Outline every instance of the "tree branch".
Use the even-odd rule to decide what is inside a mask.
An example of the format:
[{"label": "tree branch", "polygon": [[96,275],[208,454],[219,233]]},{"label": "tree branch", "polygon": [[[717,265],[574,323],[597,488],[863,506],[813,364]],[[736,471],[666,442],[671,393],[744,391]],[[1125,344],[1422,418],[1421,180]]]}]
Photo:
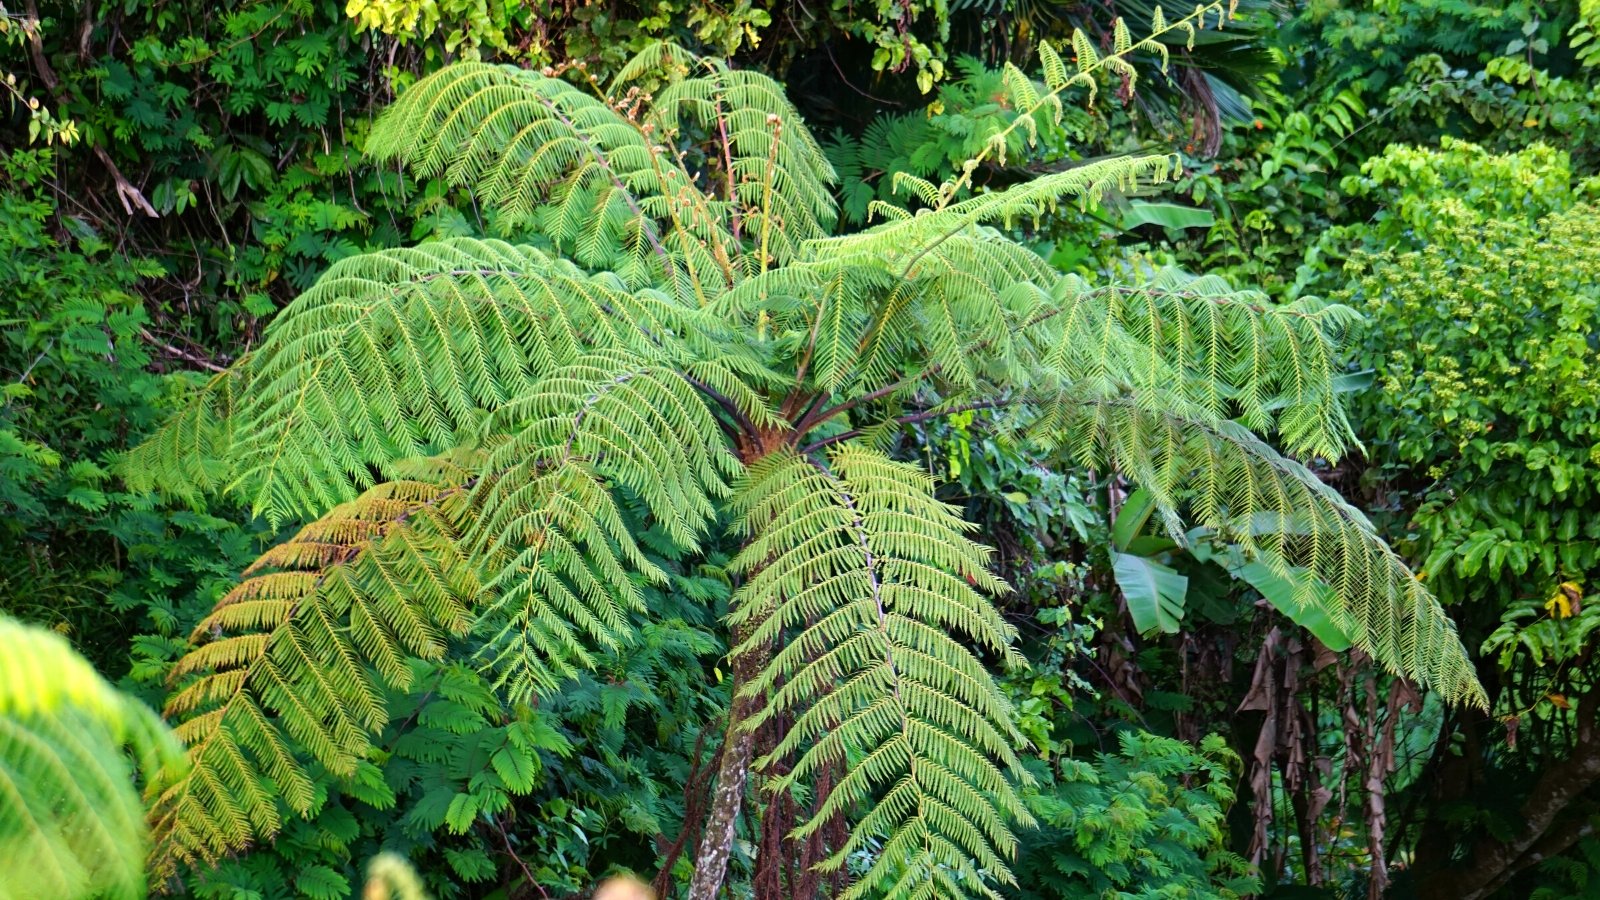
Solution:
[{"label": "tree branch", "polygon": [[[139,189],[128,180],[104,148],[97,145],[92,148],[94,154],[102,163],[112,178],[117,196],[126,213],[131,216],[136,208],[146,216],[152,218],[160,217]],[[25,29],[31,59],[38,76],[52,96],[59,102],[59,80],[45,56],[39,26],[40,19],[36,0],[27,0],[26,11],[30,21]],[[87,53],[86,38],[79,52]]]},{"label": "tree branch", "polygon": [[142,327],[138,330],[140,336],[153,345],[174,357],[198,366],[215,373],[224,373],[228,371],[225,367],[214,362],[207,358],[183,349],[159,339],[147,329]]},{"label": "tree branch", "polygon": [[1525,825],[1507,839],[1479,838],[1460,865],[1443,872],[1429,874],[1418,895],[1426,900],[1484,900],[1509,882],[1518,873],[1570,845],[1595,826],[1584,815],[1572,820],[1567,814],[1600,779],[1600,689],[1588,691],[1579,701],[1576,719],[1578,725],[1572,752],[1565,761],[1547,766],[1520,808]]}]

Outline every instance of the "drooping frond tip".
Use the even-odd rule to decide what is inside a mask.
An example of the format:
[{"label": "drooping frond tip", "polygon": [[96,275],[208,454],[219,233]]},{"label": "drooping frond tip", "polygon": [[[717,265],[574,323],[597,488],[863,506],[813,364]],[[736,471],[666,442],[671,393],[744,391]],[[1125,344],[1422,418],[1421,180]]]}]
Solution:
[{"label": "drooping frond tip", "polygon": [[[1087,466],[1110,464],[1153,493],[1175,527],[1181,509],[1188,509],[1196,522],[1240,546],[1245,553],[1296,584],[1295,604],[1323,608],[1346,635],[1391,671],[1411,677],[1438,692],[1447,702],[1486,707],[1486,696],[1453,623],[1435,599],[1360,512],[1298,462],[1284,457],[1238,423],[1211,418],[1196,410],[1184,414],[1184,400],[1170,396],[1167,403],[1142,401],[1123,395],[1078,395],[1071,396],[1070,407],[1058,404],[1039,426]],[[1316,578],[1291,578],[1290,566],[1309,568]],[[1316,579],[1333,587],[1333,592],[1318,592]]]}]

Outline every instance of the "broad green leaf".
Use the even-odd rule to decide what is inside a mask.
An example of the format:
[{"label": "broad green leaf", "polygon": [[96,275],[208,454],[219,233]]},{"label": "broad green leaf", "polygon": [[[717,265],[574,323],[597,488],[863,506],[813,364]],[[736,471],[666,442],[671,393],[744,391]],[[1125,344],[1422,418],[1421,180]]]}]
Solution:
[{"label": "broad green leaf", "polygon": [[1180,229],[1211,226],[1216,221],[1211,211],[1168,203],[1155,203],[1133,199],[1121,216],[1120,225],[1125,231],[1145,225],[1153,224],[1166,228]]},{"label": "broad green leaf", "polygon": [[[1332,651],[1343,651],[1352,645],[1351,639],[1334,621],[1329,612],[1337,608],[1337,598],[1332,587],[1319,579],[1307,568],[1289,567],[1290,578],[1286,578],[1275,573],[1270,566],[1258,561],[1246,562],[1239,547],[1231,544],[1220,550],[1195,532],[1191,532],[1192,554],[1196,559],[1221,565],[1230,575],[1251,585],[1270,603],[1297,624],[1309,631]],[[1309,579],[1316,598],[1315,603],[1303,607],[1295,602],[1295,590]]]},{"label": "broad green leaf", "polygon": [[1142,531],[1156,507],[1155,497],[1148,491],[1142,488],[1135,490],[1127,496],[1113,523],[1111,534],[1113,545],[1118,551],[1127,551],[1132,540]]},{"label": "broad green leaf", "polygon": [[1126,599],[1129,611],[1139,632],[1159,630],[1166,633],[1175,633],[1183,616],[1188,579],[1173,569],[1146,557],[1119,552],[1114,554],[1114,576]]},{"label": "broad green leaf", "polygon": [[[1256,588],[1269,602],[1295,622],[1309,631],[1331,650],[1338,652],[1348,649],[1353,642],[1334,621],[1328,612],[1338,607],[1333,588],[1315,577],[1309,570],[1299,567],[1290,567],[1290,579],[1274,573],[1266,564],[1259,562],[1248,562],[1231,569],[1232,574]],[[1317,599],[1315,603],[1301,606],[1294,601],[1295,592],[1306,580],[1310,580]]]}]

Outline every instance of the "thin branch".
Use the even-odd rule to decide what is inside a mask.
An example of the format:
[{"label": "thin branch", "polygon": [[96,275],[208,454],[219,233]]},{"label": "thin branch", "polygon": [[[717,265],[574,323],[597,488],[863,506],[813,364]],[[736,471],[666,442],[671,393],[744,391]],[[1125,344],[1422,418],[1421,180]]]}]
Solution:
[{"label": "thin branch", "polygon": [[159,339],[146,328],[141,327],[138,334],[148,342],[174,357],[201,367],[212,372],[221,374],[228,372],[227,368],[216,363],[207,358],[183,349]]},{"label": "thin branch", "polygon": [[802,435],[823,422],[858,406],[879,399],[920,380],[933,370],[915,377],[901,380],[831,407],[810,413],[794,426],[797,435]]},{"label": "thin branch", "polygon": [[496,817],[493,821],[499,834],[506,853],[520,868],[529,885],[539,892],[540,896],[547,899],[551,896],[539,882],[524,860],[516,853],[512,846],[503,823]]},{"label": "thin branch", "polygon": [[[896,424],[911,424],[969,411],[1003,408],[1015,402],[1015,399],[1003,400],[980,401],[949,408],[935,408],[898,417],[893,420]],[[860,429],[853,429],[815,442],[799,450],[800,455],[808,455],[825,447],[857,437],[864,432]]]},{"label": "thin branch", "polygon": [[[26,7],[28,19],[24,27],[31,58],[37,73],[52,97],[60,101],[59,80],[45,55],[39,27],[40,18],[36,0],[27,0]],[[126,213],[131,216],[136,208],[149,218],[159,218],[158,214],[139,189],[128,180],[103,147],[96,145],[91,149],[112,178],[117,196]]]}]

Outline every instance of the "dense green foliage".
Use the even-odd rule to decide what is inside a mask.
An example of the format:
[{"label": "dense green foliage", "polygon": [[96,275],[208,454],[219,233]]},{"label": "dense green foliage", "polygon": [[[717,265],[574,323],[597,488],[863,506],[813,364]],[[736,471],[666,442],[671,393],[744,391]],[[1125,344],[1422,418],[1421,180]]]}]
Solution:
[{"label": "dense green foliage", "polygon": [[[737,897],[1083,896],[1573,897],[1600,885],[1600,732],[1596,386],[1600,9],[1590,0],[1306,0],[1213,7],[1192,31],[1147,3],[632,4],[459,2],[72,4],[27,0],[0,8],[0,517],[0,611],[64,635],[107,679],[161,709],[189,749],[190,776],[156,760],[160,729],[40,633],[0,624],[0,669],[48,645],[50,675],[0,681],[0,781],[65,815],[31,832],[0,802],[0,839],[41,840],[63,867],[20,868],[0,845],[3,871],[213,897],[587,897],[608,873],[638,872],[663,896],[706,896],[706,871]],[[5,780],[45,752],[92,758],[104,796],[55,776]],[[91,685],[96,710],[50,706],[44,686]],[[156,852],[141,862],[133,794],[142,785]]]},{"label": "dense green foliage", "polygon": [[1101,753],[1096,760],[1074,760],[1062,766],[1059,786],[1038,796],[1036,807],[1042,826],[1027,848],[1022,877],[1027,886],[1024,897],[1096,896],[1118,898],[1243,897],[1260,888],[1243,859],[1225,848],[1225,815],[1235,796],[1233,787],[1238,759],[1215,734],[1204,739],[1198,748],[1174,739],[1123,731],[1117,753]]}]

